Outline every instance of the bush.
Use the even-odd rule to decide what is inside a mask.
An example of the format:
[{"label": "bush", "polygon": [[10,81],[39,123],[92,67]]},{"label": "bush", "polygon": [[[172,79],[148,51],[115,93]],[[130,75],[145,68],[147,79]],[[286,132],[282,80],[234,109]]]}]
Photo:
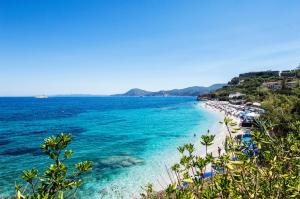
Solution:
[{"label": "bush", "polygon": [[[226,149],[225,153],[214,158],[212,154],[208,154],[204,157],[194,155],[190,144],[178,148],[183,157],[180,163],[174,165],[172,168],[177,178],[177,182],[169,185],[166,189],[158,194],[154,194],[152,189],[148,189],[148,193],[144,193],[144,198],[208,198],[252,198],[256,199],[261,198],[300,198],[300,137],[300,121],[289,124],[290,130],[286,137],[273,137],[268,131],[268,126],[261,122],[258,122],[258,128],[252,129],[251,134],[252,139],[251,143],[240,141],[230,136],[235,133],[235,125],[227,117],[225,123],[228,128],[228,134],[225,145]],[[216,166],[211,167],[212,175],[210,178],[204,178],[205,173],[211,164]],[[202,144],[208,146],[206,141],[205,143],[202,138]]]},{"label": "bush", "polygon": [[[79,178],[82,174],[92,169],[92,162],[88,161],[80,162],[76,164],[73,172],[69,175],[68,168],[64,163],[64,161],[72,156],[73,152],[72,150],[65,150],[72,140],[72,136],[69,134],[61,134],[46,138],[41,146],[42,151],[47,155],[53,160],[53,164],[48,167],[42,175],[39,175],[38,169],[32,168],[33,169],[23,171],[22,178],[26,183],[26,185],[23,189],[21,185],[16,185],[17,197],[18,199],[23,198],[41,198],[45,199],[60,198],[60,199],[65,198],[75,197],[76,190],[82,185],[82,180]],[[26,189],[29,184],[30,189]]]},{"label": "bush", "polygon": [[289,124],[294,121],[299,120],[300,116],[300,102],[299,97],[295,96],[291,96],[276,94],[272,94],[274,95],[271,95],[265,100],[262,103],[263,108],[266,110],[266,113],[262,115],[262,119],[268,122],[272,125],[270,129],[275,135],[279,136],[286,135],[289,131],[290,126]]}]

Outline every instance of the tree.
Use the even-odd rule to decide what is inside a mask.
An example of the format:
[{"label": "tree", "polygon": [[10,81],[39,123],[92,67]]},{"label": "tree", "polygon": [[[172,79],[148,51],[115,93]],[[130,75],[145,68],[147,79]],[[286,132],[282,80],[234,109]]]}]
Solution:
[{"label": "tree", "polygon": [[230,85],[235,85],[239,84],[240,79],[238,78],[240,77],[236,77],[232,78],[230,82],[227,83]]},{"label": "tree", "polygon": [[282,135],[288,133],[289,129],[289,123],[290,123],[299,119],[299,97],[297,96],[290,96],[279,94],[273,94],[275,95],[271,95],[262,103],[262,107],[268,111],[262,117],[262,119],[268,122],[272,123],[272,131],[276,135]]},{"label": "tree", "polygon": [[17,197],[20,198],[41,198],[45,199],[60,198],[67,198],[75,196],[75,193],[82,184],[82,180],[79,178],[82,174],[92,169],[92,161],[86,161],[77,163],[73,172],[69,175],[68,168],[64,163],[64,161],[72,156],[73,152],[72,150],[65,150],[70,143],[72,139],[71,134],[66,134],[62,133],[58,135],[46,138],[41,146],[42,151],[51,159],[55,162],[49,166],[45,171],[43,175],[40,176],[38,170],[34,168],[27,170],[23,171],[22,178],[26,183],[30,185],[30,190],[23,189],[20,185],[16,185]]},{"label": "tree", "polygon": [[215,135],[209,135],[209,130],[208,133],[206,135],[202,135],[201,137],[201,141],[200,141],[202,145],[204,145],[206,149],[206,155],[209,153],[207,153],[208,151],[208,146],[212,145],[213,143],[213,141],[215,137]]}]

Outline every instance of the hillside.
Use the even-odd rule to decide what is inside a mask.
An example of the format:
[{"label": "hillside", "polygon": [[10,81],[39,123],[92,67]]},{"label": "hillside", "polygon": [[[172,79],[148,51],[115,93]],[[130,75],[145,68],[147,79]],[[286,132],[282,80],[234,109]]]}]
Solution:
[{"label": "hillside", "polygon": [[136,88],[130,90],[125,93],[121,94],[113,95],[116,96],[195,96],[207,93],[210,93],[216,90],[217,89],[221,88],[226,84],[214,84],[208,87],[199,86],[189,87],[181,89],[163,90],[155,92],[148,91]]},{"label": "hillside", "polygon": [[253,72],[241,74],[237,77],[232,78],[228,83],[228,84],[221,88],[215,90],[211,95],[211,97],[221,100],[229,100],[229,94],[238,92],[242,94],[245,94],[244,97],[246,101],[262,101],[271,94],[278,94],[293,95],[295,88],[299,87],[300,73],[300,69],[296,69],[288,71],[269,71]]},{"label": "hillside", "polygon": [[152,92],[136,88],[132,89],[123,94],[118,94],[114,96],[143,96],[151,94]]}]

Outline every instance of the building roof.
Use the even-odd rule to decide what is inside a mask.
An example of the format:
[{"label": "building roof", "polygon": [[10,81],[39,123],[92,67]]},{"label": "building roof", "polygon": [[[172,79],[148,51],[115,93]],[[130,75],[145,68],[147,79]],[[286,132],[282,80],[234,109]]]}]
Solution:
[{"label": "building roof", "polygon": [[239,93],[241,92],[237,92],[235,93],[231,93],[229,94],[229,98],[232,98],[244,96],[246,94]]}]

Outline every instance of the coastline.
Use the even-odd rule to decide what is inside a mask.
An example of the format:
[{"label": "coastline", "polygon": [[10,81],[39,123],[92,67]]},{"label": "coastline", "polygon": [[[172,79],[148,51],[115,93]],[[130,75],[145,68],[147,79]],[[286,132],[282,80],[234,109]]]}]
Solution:
[{"label": "coastline", "polygon": [[[207,105],[206,104],[205,102],[201,102],[201,107],[207,111],[208,111],[216,115],[219,119],[212,127],[212,129],[210,129],[210,134],[215,135],[215,137],[214,141],[212,145],[208,147],[208,153],[212,153],[214,157],[217,157],[218,155],[218,148],[219,146],[222,150],[222,152],[224,147],[224,143],[227,133],[228,133],[226,128],[225,125],[220,123],[221,122],[223,122],[225,117],[225,113],[217,109],[214,109],[214,108]],[[203,147],[205,146],[201,145],[199,146],[205,148]],[[205,156],[205,154],[200,154],[203,156]]]},{"label": "coastline", "polygon": [[[160,108],[134,109],[99,111],[97,110],[80,113],[73,117],[68,117],[63,120],[59,119],[55,120],[43,120],[43,129],[52,128],[54,124],[58,127],[63,123],[62,129],[70,128],[69,132],[73,131],[78,132],[77,136],[83,138],[89,139],[74,140],[72,147],[78,156],[84,158],[81,149],[88,149],[89,157],[95,161],[95,168],[100,170],[102,165],[109,166],[114,168],[123,166],[126,171],[119,174],[111,175],[111,178],[101,178],[97,176],[88,176],[89,180],[79,192],[80,195],[89,198],[106,196],[102,198],[118,198],[122,195],[123,198],[139,198],[139,195],[142,191],[138,185],[145,185],[149,182],[153,184],[154,190],[159,191],[164,190],[170,183],[175,181],[175,177],[170,168],[172,165],[179,162],[181,156],[177,149],[177,147],[187,143],[195,144],[196,153],[204,156],[205,152],[205,147],[200,144],[201,135],[205,135],[208,128],[211,133],[216,135],[215,140],[213,145],[208,147],[208,150],[217,156],[218,147],[222,148],[226,133],[225,126],[219,123],[225,116],[224,112],[205,106],[205,102],[199,102],[183,100],[179,100],[180,103],[165,105]],[[149,145],[154,149],[164,146],[163,150],[156,150],[153,156],[151,156],[152,151],[147,152],[147,156],[143,156],[128,154],[115,155],[110,158],[100,159],[98,150],[90,150],[89,146],[99,147],[99,142],[93,142],[101,132],[107,132],[104,130],[121,129],[126,130],[128,126],[132,127],[132,123],[127,123],[127,121],[135,121],[135,124],[140,124],[133,129],[144,129],[138,135],[142,135],[148,131],[153,132],[157,131],[160,123],[168,125],[164,128],[170,130],[168,134],[174,141],[170,141],[167,139],[156,141]],[[24,130],[27,134],[22,137],[23,139],[34,140],[32,147],[39,143],[43,136],[38,134],[31,133],[38,131],[35,126],[30,129],[26,126],[19,125],[18,128]],[[28,164],[34,164],[30,161],[38,160],[44,156],[38,156],[31,160],[29,159]],[[92,104],[96,102],[90,98],[82,98]],[[145,98],[134,98],[135,101],[145,101]],[[153,100],[160,102],[160,98],[149,98],[153,103]],[[107,103],[106,100],[102,99],[96,103]],[[79,100],[70,98],[66,103]],[[120,100],[110,102],[118,105]],[[119,131],[115,131],[113,136],[117,136]],[[16,171],[19,165],[13,165]],[[57,101],[61,103],[60,99],[52,99]],[[60,114],[64,114],[64,112],[56,112]],[[99,118],[103,121],[99,124]],[[133,128],[128,129],[131,133]],[[164,102],[167,98],[162,98]],[[14,123],[19,124],[19,120]],[[32,136],[27,136],[30,132]],[[6,147],[9,148],[9,142]],[[24,162],[25,168],[27,162]],[[140,142],[137,147],[141,146]],[[116,124],[119,128],[115,128]],[[29,101],[34,100],[29,98]],[[10,156],[5,157],[10,159]],[[15,125],[11,128],[14,129]],[[175,98],[170,101],[174,101]]]},{"label": "coastline", "polygon": [[[218,156],[218,147],[220,147],[222,151],[221,152],[221,153],[224,152],[224,143],[226,136],[228,133],[226,126],[222,123],[222,124],[218,122],[211,130],[210,132],[216,136],[212,145],[208,147],[208,153],[212,153],[214,157]],[[207,101],[203,102],[200,102],[200,106],[204,109],[210,112],[215,114],[220,118],[220,122],[222,122],[223,122],[225,117],[228,117],[238,124],[240,123],[240,119],[232,115],[226,115],[225,111],[222,110],[214,107],[209,104],[212,103],[216,103],[213,101]],[[235,136],[242,133],[241,132],[237,132],[237,133],[233,135]]]},{"label": "coastline", "polygon": [[[212,153],[214,157],[218,157],[218,147],[222,148],[221,149],[221,153],[225,152],[224,151],[224,143],[225,139],[228,134],[228,132],[225,125],[219,122],[223,122],[223,121],[225,117],[229,117],[239,124],[240,120],[240,119],[236,117],[232,116],[226,116],[225,112],[221,110],[208,105],[206,102],[198,102],[196,106],[203,111],[205,111],[216,116],[209,129],[210,133],[214,135],[215,135],[215,139],[212,145],[208,147],[208,153]],[[161,174],[160,176],[157,176],[157,183],[153,183],[153,189],[159,192],[164,190],[171,183],[176,181],[176,179],[173,173],[170,168],[165,168],[165,169]],[[205,134],[206,129],[202,129],[200,130],[204,133],[199,134],[199,132],[193,140],[191,137],[190,143],[194,144],[196,150],[195,151],[195,155],[201,156],[205,157],[205,150],[204,146],[200,144],[201,135]],[[210,164],[207,168],[207,170],[210,170]],[[180,154],[177,150],[173,152]],[[236,133],[237,136],[240,133]]]}]

